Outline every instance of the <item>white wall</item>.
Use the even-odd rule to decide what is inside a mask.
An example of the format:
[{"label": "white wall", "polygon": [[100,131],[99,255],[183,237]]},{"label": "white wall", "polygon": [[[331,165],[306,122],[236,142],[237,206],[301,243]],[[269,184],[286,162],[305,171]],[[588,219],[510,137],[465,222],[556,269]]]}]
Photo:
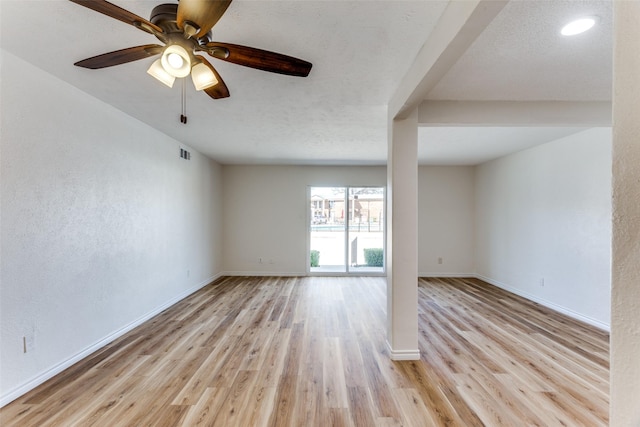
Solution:
[{"label": "white wall", "polygon": [[610,324],[611,157],[611,128],[595,128],[478,166],[476,176],[476,262],[478,275],[492,283],[604,328]]},{"label": "white wall", "polygon": [[[474,250],[475,186],[475,168],[471,166],[420,166],[418,172],[418,271],[420,277],[440,276],[453,276],[457,277],[473,275],[475,271]],[[438,263],[438,258],[442,258],[442,264]]]},{"label": "white wall", "polygon": [[[221,213],[218,201],[221,197],[221,167],[192,150],[191,162],[179,158],[179,143],[2,50],[1,101],[2,105],[0,159],[1,189],[0,358],[0,403],[4,404],[143,319],[211,281],[220,271]],[[23,354],[23,335],[29,339],[29,352]]]},{"label": "white wall", "polygon": [[[307,212],[306,208],[307,186],[386,186],[386,167],[259,166],[242,166],[224,165],[223,170],[224,194],[223,201],[224,243],[223,270],[230,274],[306,274],[307,232]],[[421,275],[469,275],[474,273],[473,231],[474,217],[474,167],[443,167],[421,166],[419,170],[419,236],[419,271]],[[443,264],[437,264],[438,257],[443,257]],[[263,264],[258,263],[259,258],[263,258]]]},{"label": "white wall", "polygon": [[[310,166],[238,166],[224,165],[223,170],[223,221],[224,225],[223,240],[224,251],[223,260],[223,270],[228,274],[306,274],[307,260],[307,186],[386,186],[386,167],[332,167]],[[259,257],[264,260],[263,265],[258,262]]]}]

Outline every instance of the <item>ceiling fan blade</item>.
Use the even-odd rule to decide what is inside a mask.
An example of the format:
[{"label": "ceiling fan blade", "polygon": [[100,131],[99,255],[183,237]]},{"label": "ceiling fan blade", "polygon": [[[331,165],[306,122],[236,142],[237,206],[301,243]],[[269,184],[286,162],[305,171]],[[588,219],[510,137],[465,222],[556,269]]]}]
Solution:
[{"label": "ceiling fan blade", "polygon": [[156,44],[151,44],[128,48],[99,55],[76,62],[74,65],[85,68],[94,69],[99,69],[122,64],[142,59],[159,54],[163,51],[164,47]]},{"label": "ceiling fan blade", "polygon": [[185,22],[189,22],[197,25],[198,31],[193,37],[199,38],[207,34],[211,28],[215,25],[230,5],[231,0],[180,0],[177,12],[177,23],[180,28],[184,28]]},{"label": "ceiling fan blade", "polygon": [[213,57],[229,62],[265,71],[294,76],[306,77],[312,68],[312,64],[303,60],[285,55],[246,46],[217,42],[210,42],[205,45]]},{"label": "ceiling fan blade", "polygon": [[210,69],[214,74],[218,82],[217,84],[211,87],[203,90],[212,98],[215,99],[228,98],[230,95],[229,91],[226,85],[217,71],[205,58],[199,55],[195,55],[195,58],[200,61]]},{"label": "ceiling fan blade", "polygon": [[104,0],[69,0],[74,3],[78,4],[121,21],[134,26],[150,33],[154,31],[158,33],[163,33],[162,28],[139,16],[122,8]]}]

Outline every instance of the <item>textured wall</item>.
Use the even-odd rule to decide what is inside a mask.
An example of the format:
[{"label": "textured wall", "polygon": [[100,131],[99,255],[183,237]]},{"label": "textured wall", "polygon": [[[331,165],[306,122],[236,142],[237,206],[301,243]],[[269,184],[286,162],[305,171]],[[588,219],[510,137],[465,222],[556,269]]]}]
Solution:
[{"label": "textured wall", "polygon": [[610,324],[610,302],[611,174],[611,128],[595,128],[478,166],[476,176],[476,272],[493,283],[604,328]]},{"label": "textured wall", "polygon": [[[224,193],[223,201],[224,213],[224,271],[233,274],[306,274],[307,260],[307,237],[308,233],[307,216],[307,186],[386,186],[385,167],[257,166],[235,166],[225,165],[223,169]],[[263,258],[264,262],[260,264],[258,258]]]},{"label": "textured wall", "polygon": [[[192,151],[191,162],[179,158],[179,143],[3,51],[1,77],[2,102],[1,177],[1,313],[0,392],[3,400],[25,390],[87,350],[150,313],[207,283],[219,272],[220,252],[220,166]],[[23,354],[23,336],[27,338],[29,350]]]},{"label": "textured wall", "polygon": [[621,2],[614,2],[615,48],[614,53],[613,146],[613,228],[612,251],[612,301],[611,368],[611,427],[640,426],[640,316],[638,312],[640,305],[640,123],[640,106],[638,102],[640,98],[640,27],[640,2]]},{"label": "textured wall", "polygon": [[[324,186],[363,185],[386,186],[386,167],[235,166],[226,164],[223,168],[224,196],[224,271],[232,273],[260,274],[267,273],[306,274],[307,225],[306,220],[306,186]],[[442,167],[420,166],[419,171],[419,224],[418,228],[419,252],[419,271],[428,274],[446,273],[469,274],[474,273],[473,251],[474,167]],[[267,260],[261,265],[256,261],[261,257]],[[443,257],[443,264],[436,264],[439,256]]]},{"label": "textured wall", "polygon": [[470,275],[475,272],[474,233],[475,205],[475,166],[421,166],[418,170],[418,268],[419,276],[458,276]]}]

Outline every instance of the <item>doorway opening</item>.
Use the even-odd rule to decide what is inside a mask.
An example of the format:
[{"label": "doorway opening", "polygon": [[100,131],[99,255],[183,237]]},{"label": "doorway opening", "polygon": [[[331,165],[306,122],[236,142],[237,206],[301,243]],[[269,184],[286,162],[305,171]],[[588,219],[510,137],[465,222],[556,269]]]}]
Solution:
[{"label": "doorway opening", "polygon": [[385,194],[384,187],[309,187],[309,273],[317,274],[385,274]]}]

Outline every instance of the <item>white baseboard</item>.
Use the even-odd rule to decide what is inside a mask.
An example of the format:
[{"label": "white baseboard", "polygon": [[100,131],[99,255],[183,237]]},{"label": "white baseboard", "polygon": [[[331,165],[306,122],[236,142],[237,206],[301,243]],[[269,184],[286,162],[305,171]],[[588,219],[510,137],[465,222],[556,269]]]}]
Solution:
[{"label": "white baseboard", "polygon": [[449,278],[476,278],[477,276],[473,273],[451,273],[431,272],[421,272],[423,273],[418,273],[418,277],[431,278],[436,278],[440,277]]},{"label": "white baseboard", "polygon": [[[340,272],[333,272],[329,271],[325,272],[320,271],[318,272],[281,272],[267,271],[269,272],[261,271],[224,271],[221,276],[235,276],[258,277],[311,277],[315,276],[334,277],[351,277],[355,276],[378,277],[386,277],[387,273],[367,272],[362,272],[362,274],[356,275],[352,273]],[[456,275],[454,277],[462,277],[464,276]]]},{"label": "white baseboard", "polygon": [[411,350],[394,350],[388,341],[386,341],[386,345],[388,350],[390,354],[390,359],[395,361],[399,361],[420,360],[420,353],[419,349]]},{"label": "white baseboard", "polygon": [[512,287],[506,284],[490,278],[475,273],[474,277],[502,289],[542,305],[548,308],[595,327],[607,332],[610,332],[610,325],[595,319],[589,317],[544,299]]},{"label": "white baseboard", "polygon": [[277,272],[269,271],[271,272],[257,271],[226,271],[221,273],[221,276],[237,276],[260,277],[293,277],[306,276],[309,275],[305,272]]},{"label": "white baseboard", "polygon": [[224,275],[217,274],[193,287],[187,290],[158,307],[110,334],[79,352],[68,359],[33,377],[24,383],[2,395],[0,398],[0,408],[20,397],[46,381],[120,337],[163,311]]},{"label": "white baseboard", "polygon": [[220,276],[236,276],[259,277],[292,277],[305,276],[308,274],[304,272],[297,273],[276,271],[223,271]]}]

